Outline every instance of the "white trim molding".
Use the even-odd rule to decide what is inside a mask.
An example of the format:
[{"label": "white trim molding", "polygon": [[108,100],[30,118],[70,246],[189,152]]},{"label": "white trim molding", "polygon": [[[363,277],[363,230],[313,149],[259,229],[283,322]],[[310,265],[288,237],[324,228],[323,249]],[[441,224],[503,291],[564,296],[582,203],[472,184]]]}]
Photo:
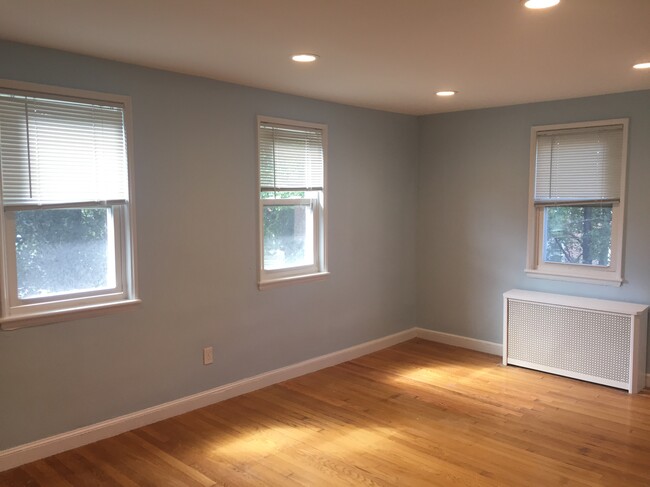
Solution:
[{"label": "white trim molding", "polygon": [[[258,290],[265,290],[273,287],[325,279],[329,274],[327,267],[327,209],[328,205],[327,186],[328,150],[328,126],[324,124],[257,115],[257,159],[258,239]],[[279,205],[301,206],[307,209],[305,242],[312,239],[313,260],[311,264],[294,267],[287,263],[278,269],[266,269],[264,257],[264,212],[266,207]],[[320,151],[322,158],[322,179],[318,185],[318,179],[300,177],[304,186],[293,191],[305,192],[302,197],[282,198],[262,198],[264,160],[268,158],[272,159],[273,181],[264,191],[279,192],[287,191],[286,182],[282,183],[281,170],[276,173],[276,168],[282,167],[287,160],[283,155],[281,138],[275,139],[275,130],[293,129],[294,135],[311,147],[309,156],[299,163],[305,167],[318,160],[316,151],[318,137],[312,138],[314,134],[320,132],[322,138],[320,142]],[[291,155],[289,167],[298,162]],[[318,172],[316,164],[310,172],[315,176]],[[287,187],[292,187],[298,180],[293,180]],[[269,158],[269,151],[273,154]],[[268,129],[273,129],[270,134]]]},{"label": "white trim molding", "polygon": [[[30,103],[38,104],[64,101],[73,103],[77,108],[61,107],[60,120],[53,125],[69,125],[62,121],[71,117],[81,124],[91,123],[93,107],[102,107],[102,113],[115,113],[108,118],[112,136],[108,136],[113,147],[127,147],[124,157],[113,158],[101,169],[113,175],[117,185],[61,197],[50,189],[57,187],[59,179],[49,179],[49,190],[42,194],[43,201],[31,193],[31,175],[36,160],[30,157],[3,162],[4,170],[23,174],[29,191],[19,190],[8,199],[6,194],[0,198],[0,257],[0,328],[7,330],[90,317],[123,310],[139,304],[136,254],[134,159],[131,100],[129,96],[0,79],[0,92],[15,96],[27,111]],[[24,210],[84,209],[93,208],[105,210],[107,240],[114,249],[106,263],[114,277],[110,285],[84,290],[69,289],[63,293],[33,296],[19,296],[17,258],[15,246],[17,212]],[[18,116],[6,119],[14,126],[21,127],[23,141],[19,144],[23,149],[34,125]],[[74,173],[74,167],[63,164],[57,158],[43,164],[60,172],[59,176],[66,177]],[[79,131],[66,135],[65,144],[85,146],[78,137]],[[52,143],[61,142],[56,134]]]},{"label": "white trim molding", "polygon": [[500,343],[496,343],[447,333],[421,328],[417,328],[417,337],[427,340],[477,351],[495,355],[501,356],[503,351],[503,345]]},{"label": "white trim molding", "polygon": [[[627,155],[629,118],[614,119],[538,126],[531,126],[528,217],[526,272],[527,277],[616,286],[621,286],[623,282],[623,237],[624,233]],[[607,189],[602,192],[580,192],[584,189],[582,180],[576,188],[578,178],[571,157],[562,160],[569,163],[570,171],[570,177],[561,177],[561,184],[555,183],[555,187],[561,186],[567,191],[560,195],[550,193],[552,176],[543,171],[544,175],[538,178],[538,157],[545,152],[537,145],[541,139],[550,135],[572,137],[575,132],[599,128],[604,129],[619,128],[622,139],[620,151],[620,167],[616,166],[618,160],[613,149],[608,152],[612,158],[603,160],[602,168],[609,168],[612,174],[618,173],[619,177],[615,180],[608,179]],[[544,256],[545,238],[545,210],[554,206],[591,206],[596,203],[611,205],[612,211],[611,224],[610,261],[607,265],[578,264],[546,261]],[[537,196],[536,190],[540,181],[548,181],[548,185],[543,185],[545,195]],[[541,157],[541,166],[552,167],[551,161]],[[618,186],[614,185],[614,181],[618,181]]]},{"label": "white trim molding", "polygon": [[[76,448],[209,405],[328,367],[333,366],[414,338],[418,338],[500,356],[503,350],[502,344],[416,327],[384,337],[257,375],[145,409],[5,450],[0,452],[0,472],[65,451]],[[646,377],[646,385],[650,388],[650,372]]]},{"label": "white trim molding", "polygon": [[412,328],[404,331],[301,362],[267,372],[145,409],[22,445],[0,452],[0,472],[65,451],[76,448],[203,407],[325,368],[339,364],[417,337],[417,328]]}]

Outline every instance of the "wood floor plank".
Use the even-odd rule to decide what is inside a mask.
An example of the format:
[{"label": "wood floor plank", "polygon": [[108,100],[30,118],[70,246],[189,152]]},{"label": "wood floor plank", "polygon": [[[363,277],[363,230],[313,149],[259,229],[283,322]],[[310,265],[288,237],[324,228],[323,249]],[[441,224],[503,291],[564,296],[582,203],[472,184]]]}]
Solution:
[{"label": "wood floor plank", "polygon": [[59,475],[59,473],[46,462],[33,462],[33,463],[23,466],[23,470],[39,485],[51,487],[73,487],[73,484],[65,478]]},{"label": "wood floor plank", "polygon": [[415,339],[360,358],[42,460],[0,474],[0,487],[183,486],[370,486],[375,487],[410,486],[548,487],[558,485],[582,487],[650,487],[650,390],[632,396],[623,391],[514,367],[502,367],[499,357]]}]

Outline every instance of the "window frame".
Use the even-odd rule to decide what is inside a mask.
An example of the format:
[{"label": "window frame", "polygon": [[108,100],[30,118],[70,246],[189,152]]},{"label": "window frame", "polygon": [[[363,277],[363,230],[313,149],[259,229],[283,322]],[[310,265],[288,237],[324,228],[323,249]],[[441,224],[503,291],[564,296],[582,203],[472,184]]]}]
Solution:
[{"label": "window frame", "polygon": [[[615,119],[535,126],[531,127],[528,220],[526,274],[531,277],[615,286],[620,286],[623,282],[623,254],[626,188],[627,151],[629,122],[628,118]],[[555,206],[588,206],[589,202],[535,204],[535,183],[537,156],[537,139],[540,132],[555,130],[559,131],[586,128],[606,127],[613,125],[622,125],[623,135],[620,175],[620,201],[612,203],[611,248],[610,266],[544,262],[543,257],[545,208]]]},{"label": "window frame", "polygon": [[[259,290],[301,282],[306,282],[323,279],[329,275],[327,268],[327,194],[328,136],[327,125],[324,124],[257,115],[257,142],[256,197],[258,201],[257,208],[257,244],[258,248],[257,257],[257,274]],[[298,128],[309,128],[322,130],[323,170],[323,188],[315,198],[282,198],[274,199],[261,197],[260,127],[262,123],[276,124]],[[264,219],[263,210],[265,206],[274,205],[282,205],[303,204],[308,202],[312,205],[313,226],[314,264],[303,266],[266,270],[264,268]]]},{"label": "window frame", "polygon": [[[131,114],[131,100],[128,96],[59,87],[11,80],[0,79],[0,91],[29,96],[119,106],[123,109],[128,175],[128,199],[126,203],[96,202],[89,204],[66,203],[29,207],[24,209],[35,210],[81,208],[106,208],[111,210],[112,230],[115,254],[116,287],[72,293],[64,293],[46,297],[19,299],[17,291],[16,253],[10,249],[15,245],[15,213],[23,208],[5,209],[4,204],[0,212],[0,326],[4,330],[9,330],[101,315],[139,304],[137,269],[135,264],[136,248],[135,225],[133,132]],[[0,203],[2,200],[2,187],[0,183]]]}]

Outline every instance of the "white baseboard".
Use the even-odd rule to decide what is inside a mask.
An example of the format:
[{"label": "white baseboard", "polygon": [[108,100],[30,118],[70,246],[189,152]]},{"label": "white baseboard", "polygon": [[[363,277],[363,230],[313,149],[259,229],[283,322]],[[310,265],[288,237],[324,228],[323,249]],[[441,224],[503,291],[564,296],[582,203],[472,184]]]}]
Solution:
[{"label": "white baseboard", "polygon": [[497,343],[456,335],[442,332],[421,328],[416,328],[417,337],[431,341],[437,342],[459,347],[496,355],[502,356],[503,350],[503,346],[501,343]]},{"label": "white baseboard", "polygon": [[[481,340],[422,328],[415,328],[417,337],[431,341],[437,342],[459,347],[478,351],[500,356],[503,356],[503,344]],[[646,373],[646,388],[650,388],[650,373]]]},{"label": "white baseboard", "polygon": [[391,346],[416,337],[417,333],[416,328],[412,328],[386,337],[367,342],[345,349],[274,370],[139,411],[56,435],[12,448],[0,452],[0,472],[27,463],[110,437],[165,419],[175,416],[271,385],[347,361]]},{"label": "white baseboard", "polygon": [[[416,337],[432,341],[497,355],[503,354],[501,344],[415,327],[401,332],[308,360],[261,374],[139,411],[8,449],[0,452],[0,472],[30,462],[107,438],[165,419],[216,403],[221,401],[353,359],[391,346]],[[650,388],[650,374],[646,375],[646,384]]]},{"label": "white baseboard", "polygon": [[[475,339],[462,336],[421,328],[415,328],[417,337],[431,341],[437,342],[459,347],[478,351],[500,356],[503,356],[503,344]],[[650,388],[650,373],[646,373],[646,388]]]}]

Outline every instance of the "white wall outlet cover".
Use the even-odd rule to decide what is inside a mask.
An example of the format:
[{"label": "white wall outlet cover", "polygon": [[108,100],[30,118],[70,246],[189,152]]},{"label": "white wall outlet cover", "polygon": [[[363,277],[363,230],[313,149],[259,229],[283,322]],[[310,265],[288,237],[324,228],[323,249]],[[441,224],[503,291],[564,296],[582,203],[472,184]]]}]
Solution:
[{"label": "white wall outlet cover", "polygon": [[205,347],[203,350],[203,361],[204,365],[212,364],[213,362],[213,347]]}]

